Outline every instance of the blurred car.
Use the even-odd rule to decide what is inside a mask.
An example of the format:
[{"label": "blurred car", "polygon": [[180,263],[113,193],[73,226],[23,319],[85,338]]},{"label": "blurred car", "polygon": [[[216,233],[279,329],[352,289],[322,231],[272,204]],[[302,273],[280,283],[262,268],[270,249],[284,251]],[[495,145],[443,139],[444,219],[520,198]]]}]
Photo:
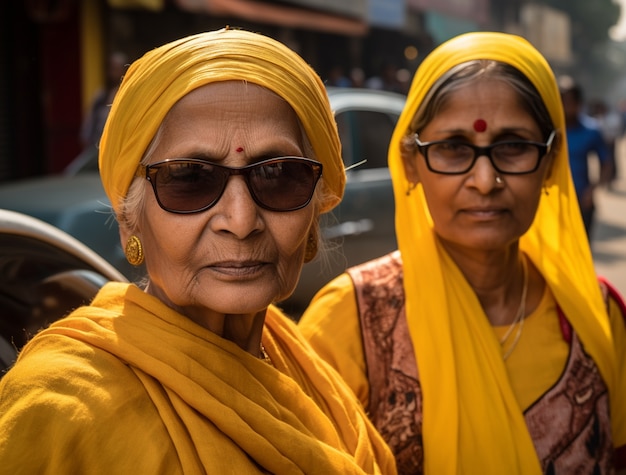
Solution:
[{"label": "blurred car", "polygon": [[[305,265],[297,288],[292,297],[283,304],[286,310],[296,315],[303,310],[317,290],[332,278],[344,271],[347,267],[384,254],[396,248],[393,193],[387,162],[387,148],[394,128],[405,102],[405,96],[390,92],[368,89],[328,88],[328,95],[335,114],[343,149],[342,153],[348,176],[345,196],[342,202],[333,212],[322,217],[323,248],[315,260]],[[38,218],[59,228],[85,244],[105,259],[131,281],[137,281],[143,277],[144,268],[135,268],[128,264],[120,244],[117,224],[99,178],[97,168],[97,149],[89,148],[69,165],[62,175],[42,177],[1,184],[0,189],[0,208],[17,211]]]},{"label": "blurred car", "polygon": [[0,306],[3,317],[0,321],[0,374],[13,363],[18,351],[34,333],[81,305],[90,301],[103,284],[111,280],[124,281],[125,277],[108,262],[75,238],[49,224],[27,215],[0,209]]}]

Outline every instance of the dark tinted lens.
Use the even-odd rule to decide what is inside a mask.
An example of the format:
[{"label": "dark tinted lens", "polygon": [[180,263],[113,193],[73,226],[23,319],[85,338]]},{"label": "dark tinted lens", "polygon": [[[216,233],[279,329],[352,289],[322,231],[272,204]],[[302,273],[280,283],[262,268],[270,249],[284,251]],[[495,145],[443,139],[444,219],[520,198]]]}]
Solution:
[{"label": "dark tinted lens", "polygon": [[153,179],[156,190],[157,198],[162,206],[169,210],[181,212],[195,211],[212,205],[220,196],[223,191],[228,175],[227,171],[219,167],[214,166],[209,163],[187,162],[170,162],[159,167]]},{"label": "dark tinted lens", "polygon": [[250,170],[248,181],[251,192],[258,203],[271,210],[293,210],[306,206],[312,197],[319,174],[320,169],[309,162],[294,159],[290,160],[278,161],[256,166]]},{"label": "dark tinted lens", "polygon": [[152,184],[157,199],[161,207],[168,211],[178,213],[191,213],[206,210],[218,201],[224,191],[230,175],[243,175],[253,198],[258,205],[273,211],[289,211],[298,209],[307,205],[311,199],[317,182],[321,175],[322,167],[318,162],[296,157],[285,157],[266,161],[240,168],[233,168],[222,166],[199,160],[175,160],[158,163],[148,167],[148,176]]}]

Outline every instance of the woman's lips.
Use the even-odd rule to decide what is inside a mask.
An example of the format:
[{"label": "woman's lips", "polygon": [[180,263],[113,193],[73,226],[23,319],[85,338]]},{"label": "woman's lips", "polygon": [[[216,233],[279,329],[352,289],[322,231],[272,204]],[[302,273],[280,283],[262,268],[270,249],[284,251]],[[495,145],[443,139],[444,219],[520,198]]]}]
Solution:
[{"label": "woman's lips", "polygon": [[487,219],[501,216],[506,210],[502,208],[490,207],[473,207],[471,208],[463,208],[462,212],[473,217]]},{"label": "woman's lips", "polygon": [[262,271],[268,263],[257,261],[223,261],[209,264],[207,267],[221,274],[236,277],[241,277],[252,276]]}]

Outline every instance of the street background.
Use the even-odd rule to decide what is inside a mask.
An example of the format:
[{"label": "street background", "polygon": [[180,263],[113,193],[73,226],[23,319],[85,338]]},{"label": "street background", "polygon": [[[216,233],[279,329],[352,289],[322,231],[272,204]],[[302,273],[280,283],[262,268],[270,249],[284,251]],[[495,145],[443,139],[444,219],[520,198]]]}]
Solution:
[{"label": "street background", "polygon": [[581,83],[587,99],[604,99],[614,110],[626,105],[626,22],[624,0],[202,0],[1,0],[0,5],[0,61],[3,67],[0,77],[0,183],[61,173],[85,149],[80,131],[97,94],[110,84],[109,59],[120,54],[132,61],[155,47],[184,36],[227,26],[255,31],[277,39],[296,51],[316,70],[328,85],[346,84],[403,91],[416,69],[433,48],[456,35],[472,31],[501,31],[523,36],[542,53],[557,75],[568,74]]},{"label": "street background", "polygon": [[592,238],[591,242],[593,255],[597,273],[609,279],[620,291],[626,297],[626,138],[622,138],[620,142],[617,155],[618,177],[611,189],[600,189],[596,191],[597,204],[595,228],[592,232]]}]

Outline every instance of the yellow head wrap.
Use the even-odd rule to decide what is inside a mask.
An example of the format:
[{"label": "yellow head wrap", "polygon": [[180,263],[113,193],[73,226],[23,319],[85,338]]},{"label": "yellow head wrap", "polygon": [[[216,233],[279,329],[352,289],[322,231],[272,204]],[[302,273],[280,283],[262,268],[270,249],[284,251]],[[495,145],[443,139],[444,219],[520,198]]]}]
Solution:
[{"label": "yellow head wrap", "polygon": [[[517,473],[526,475],[540,472],[539,464],[519,406],[509,384],[499,345],[476,296],[452,260],[438,244],[432,226],[432,221],[421,187],[407,197],[408,180],[405,175],[400,152],[400,143],[425,95],[437,80],[453,66],[475,59],[495,60],[510,64],[522,72],[535,85],[548,109],[555,128],[565,135],[564,120],[558,87],[548,63],[530,43],[520,37],[498,33],[469,33],[453,39],[435,49],[424,61],[414,77],[406,105],[391,139],[389,158],[396,204],[396,228],[398,241],[404,264],[407,319],[414,346],[423,388],[424,408],[423,426],[426,473],[475,473],[488,474]],[[570,176],[566,143],[564,139],[546,184],[548,193],[542,196],[534,222],[520,241],[520,247],[529,256],[545,278],[560,306],[582,340],[586,351],[594,358],[611,392],[615,386],[616,372],[609,323],[594,271],[591,254]]]},{"label": "yellow head wrap", "polygon": [[223,29],[187,37],[162,46],[151,51],[131,65],[114,100],[101,140],[99,162],[101,178],[106,192],[115,211],[119,211],[121,202],[127,193],[140,161],[167,113],[178,100],[196,88],[218,81],[240,80],[266,87],[286,100],[296,112],[313,147],[317,159],[323,164],[323,182],[326,186],[327,198],[321,205],[321,212],[329,211],[342,199],[345,182],[345,176],[338,133],[323,83],[314,71],[301,57],[281,43],[263,35],[239,30]]}]

